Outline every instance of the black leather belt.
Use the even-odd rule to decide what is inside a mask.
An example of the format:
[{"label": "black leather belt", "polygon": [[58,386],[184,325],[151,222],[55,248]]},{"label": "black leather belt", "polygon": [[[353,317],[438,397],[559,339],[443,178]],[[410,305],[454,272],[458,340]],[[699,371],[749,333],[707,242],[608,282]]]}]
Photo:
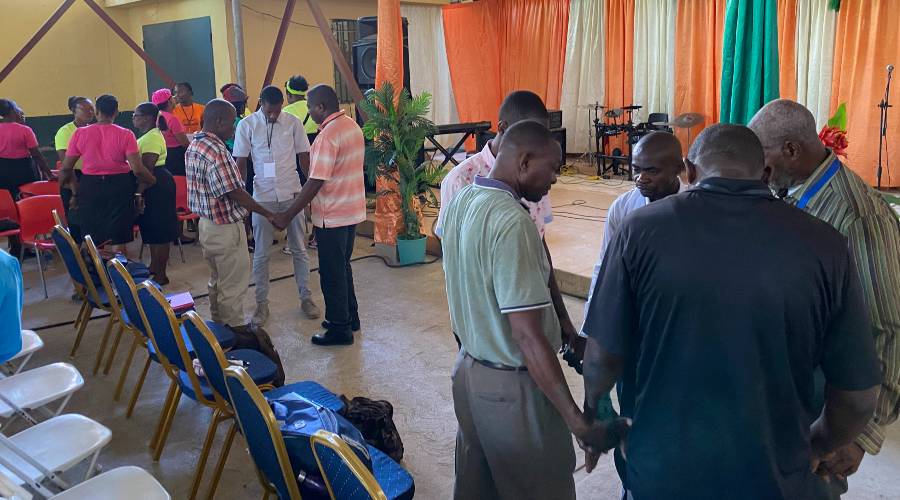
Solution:
[{"label": "black leather belt", "polygon": [[513,371],[518,372],[523,371],[527,371],[527,367],[523,366],[517,367],[510,366],[499,363],[477,359],[470,355],[469,353],[464,354],[478,363],[486,367],[493,369],[505,371]]}]

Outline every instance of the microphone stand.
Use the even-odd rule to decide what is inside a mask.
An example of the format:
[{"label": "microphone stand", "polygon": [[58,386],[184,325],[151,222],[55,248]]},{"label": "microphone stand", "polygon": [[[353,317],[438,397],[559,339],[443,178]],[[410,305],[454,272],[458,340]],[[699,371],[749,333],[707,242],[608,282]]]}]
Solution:
[{"label": "microphone stand", "polygon": [[880,108],[879,145],[879,149],[877,169],[876,173],[877,189],[881,190],[881,183],[883,166],[882,157],[883,157],[884,143],[886,139],[887,121],[887,116],[888,108],[892,106],[889,103],[889,94],[893,67],[890,67],[888,72],[885,96],[878,106]]}]

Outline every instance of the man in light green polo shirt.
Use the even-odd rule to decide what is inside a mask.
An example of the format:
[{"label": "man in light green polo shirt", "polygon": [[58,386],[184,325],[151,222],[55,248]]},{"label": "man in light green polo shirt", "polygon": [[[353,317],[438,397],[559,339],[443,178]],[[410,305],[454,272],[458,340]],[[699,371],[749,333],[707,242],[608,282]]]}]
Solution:
[{"label": "man in light green polo shirt", "polygon": [[287,96],[288,105],[283,107],[283,111],[291,114],[295,116],[303,123],[304,129],[308,137],[311,145],[318,131],[318,126],[309,114],[308,103],[306,99],[306,93],[308,89],[308,82],[303,76],[297,75],[290,78],[285,84],[285,92]]},{"label": "man in light green polo shirt", "polygon": [[455,498],[575,499],[573,433],[583,446],[601,452],[618,444],[622,421],[590,424],[576,404],[566,382],[556,353],[561,338],[548,286],[550,266],[535,224],[519,200],[539,201],[548,191],[558,176],[560,148],[544,125],[534,121],[522,121],[507,128],[489,178],[476,177],[475,182],[459,191],[447,207],[442,244],[447,293],[452,326],[462,344],[453,373],[454,405],[459,427],[457,436]]}]

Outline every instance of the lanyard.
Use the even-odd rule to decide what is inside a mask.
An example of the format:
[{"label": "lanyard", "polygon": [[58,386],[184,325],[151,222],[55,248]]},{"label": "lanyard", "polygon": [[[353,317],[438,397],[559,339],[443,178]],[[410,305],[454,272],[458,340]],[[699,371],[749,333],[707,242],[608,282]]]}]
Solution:
[{"label": "lanyard", "polygon": [[270,154],[273,152],[271,148],[272,144],[272,139],[274,131],[275,122],[271,122],[271,128],[269,125],[268,118],[266,118],[267,123],[266,124],[267,141],[268,147]]},{"label": "lanyard", "polygon": [[836,157],[835,159],[820,179],[808,189],[803,194],[796,205],[798,208],[803,209],[807,206],[809,202],[828,182],[837,172],[841,168],[841,163]]}]

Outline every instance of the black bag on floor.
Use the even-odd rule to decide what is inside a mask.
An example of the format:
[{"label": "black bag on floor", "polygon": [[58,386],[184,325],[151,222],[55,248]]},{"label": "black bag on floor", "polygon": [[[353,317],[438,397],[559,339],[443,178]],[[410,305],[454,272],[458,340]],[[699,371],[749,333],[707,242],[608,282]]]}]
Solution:
[{"label": "black bag on floor", "polygon": [[362,434],[368,443],[386,454],[396,462],[400,462],[403,458],[404,450],[403,444],[398,431],[393,421],[393,406],[388,401],[371,399],[363,397],[354,397],[351,401],[341,394],[345,407],[343,416],[355,426]]},{"label": "black bag on floor", "polygon": [[276,387],[280,387],[284,385],[285,379],[285,373],[281,359],[268,333],[260,327],[249,326],[242,329],[232,329],[236,335],[236,342],[233,349],[248,349],[255,350],[263,354],[271,360],[277,367],[277,371],[272,383]]}]

